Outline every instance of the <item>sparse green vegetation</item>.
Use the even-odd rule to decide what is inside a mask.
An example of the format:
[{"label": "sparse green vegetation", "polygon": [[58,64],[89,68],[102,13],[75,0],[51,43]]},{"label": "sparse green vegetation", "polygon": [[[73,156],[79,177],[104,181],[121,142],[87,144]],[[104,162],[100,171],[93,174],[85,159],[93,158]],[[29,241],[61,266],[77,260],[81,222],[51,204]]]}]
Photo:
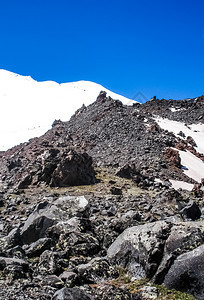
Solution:
[{"label": "sparse green vegetation", "polygon": [[119,277],[116,279],[111,281],[110,284],[111,284],[117,287],[124,286],[129,289],[132,294],[137,293],[141,291],[143,287],[148,286],[156,287],[158,295],[157,299],[160,300],[195,300],[195,297],[191,295],[174,290],[170,290],[163,285],[158,285],[154,284],[148,279],[147,278],[138,280],[131,281],[131,279],[126,269],[119,267],[118,268]]}]

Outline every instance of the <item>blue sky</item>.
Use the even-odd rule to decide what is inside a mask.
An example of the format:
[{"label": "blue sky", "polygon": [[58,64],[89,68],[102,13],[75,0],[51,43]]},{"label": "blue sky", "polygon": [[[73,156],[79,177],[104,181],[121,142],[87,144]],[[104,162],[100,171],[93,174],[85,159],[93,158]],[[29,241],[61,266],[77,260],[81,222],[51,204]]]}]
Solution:
[{"label": "blue sky", "polygon": [[204,93],[204,4],[204,0],[189,1],[180,0],[165,1],[155,0],[131,1],[109,0],[97,1],[41,0],[9,0],[0,2],[0,68],[8,70],[23,75],[29,75],[38,81],[53,80],[60,83],[81,80],[90,80],[101,84],[110,89],[132,99],[140,90],[148,99],[154,95],[160,98],[169,98],[178,99],[198,96]]}]

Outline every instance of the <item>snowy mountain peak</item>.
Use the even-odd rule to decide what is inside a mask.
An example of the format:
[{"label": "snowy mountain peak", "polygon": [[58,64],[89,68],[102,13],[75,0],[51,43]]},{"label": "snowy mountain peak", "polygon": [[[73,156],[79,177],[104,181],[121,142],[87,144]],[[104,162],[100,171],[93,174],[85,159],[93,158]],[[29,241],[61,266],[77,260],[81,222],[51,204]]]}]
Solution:
[{"label": "snowy mountain peak", "polygon": [[78,109],[84,104],[87,106],[95,101],[98,95],[102,90],[107,92],[107,95],[114,99],[121,100],[123,104],[130,105],[136,102],[110,91],[99,84],[88,81],[83,81],[64,83],[60,84],[53,81],[38,82],[29,76],[24,76],[1,69],[0,70],[0,95],[1,107],[0,130],[1,139],[0,144],[0,150],[6,150],[11,147],[36,136],[40,136],[48,130],[55,119],[60,119],[67,122],[77,109]]}]

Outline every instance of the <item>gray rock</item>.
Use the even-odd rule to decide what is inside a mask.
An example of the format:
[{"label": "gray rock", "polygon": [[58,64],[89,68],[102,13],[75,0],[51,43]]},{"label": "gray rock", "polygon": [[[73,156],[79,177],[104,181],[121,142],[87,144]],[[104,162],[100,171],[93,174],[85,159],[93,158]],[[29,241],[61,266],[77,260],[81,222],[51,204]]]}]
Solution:
[{"label": "gray rock", "polygon": [[45,277],[44,277],[42,281],[42,285],[45,286],[50,286],[55,288],[59,288],[63,287],[64,283],[58,276],[54,275],[49,275]]},{"label": "gray rock", "polygon": [[1,257],[0,258],[0,270],[3,270],[5,267],[13,265],[17,265],[22,266],[25,270],[26,271],[27,271],[29,266],[28,264],[29,263],[24,260],[15,258]]},{"label": "gray rock", "polygon": [[45,201],[45,202],[40,203],[30,215],[24,225],[21,231],[21,237],[24,244],[29,244],[36,241],[40,238],[42,238],[46,236],[47,229],[53,225],[59,222],[68,220],[72,217],[77,215],[78,216],[86,216],[88,208],[88,202],[84,196],[74,197],[76,196],[65,196],[58,199],[51,204]]},{"label": "gray rock", "polygon": [[56,273],[57,269],[57,257],[54,252],[47,250],[45,250],[40,256],[38,267],[38,269],[37,271],[41,274],[46,275],[50,274],[51,275],[55,273]]},{"label": "gray rock", "polygon": [[185,292],[193,294],[196,298],[200,300],[204,299],[204,244],[195,249],[179,256],[174,262],[169,271],[165,277],[164,283],[168,288],[173,289],[179,290]]},{"label": "gray rock", "polygon": [[163,257],[161,262],[155,275],[153,279],[155,282],[161,284],[163,281],[166,274],[176,258],[176,257],[197,247],[204,243],[204,226],[203,222],[179,222],[178,224],[174,224],[170,232],[168,239],[166,240]]},{"label": "gray rock", "polygon": [[118,272],[116,271],[114,267],[110,266],[110,265],[107,260],[104,259],[99,257],[96,257],[86,264],[82,264],[77,267],[78,275],[81,282],[86,283],[93,283],[100,282],[108,278],[113,278],[118,276]]},{"label": "gray rock", "polygon": [[58,246],[69,255],[74,256],[82,255],[85,256],[89,256],[98,253],[99,249],[99,243],[96,237],[91,234],[87,233],[75,232],[70,232],[72,233],[68,233],[60,235],[58,243]]},{"label": "gray rock", "polygon": [[136,226],[126,229],[115,241],[109,248],[107,252],[107,256],[110,262],[115,263],[128,268],[132,276],[138,279],[139,278],[152,277],[156,271],[159,265],[162,258],[165,241],[167,239],[170,228],[170,224],[163,221],[156,222],[138,226]]},{"label": "gray rock", "polygon": [[33,257],[41,255],[44,251],[50,249],[52,241],[50,238],[42,238],[40,239],[26,247],[22,248],[24,249],[27,256],[29,257]]},{"label": "gray rock", "polygon": [[0,257],[0,270],[2,270],[4,272],[2,273],[7,279],[12,280],[25,277],[27,276],[27,272],[29,271],[29,267],[28,263],[24,260],[16,258],[12,258]]},{"label": "gray rock", "polygon": [[86,292],[79,288],[62,288],[62,289],[56,292],[53,297],[52,300],[94,300],[94,298],[86,293]]},{"label": "gray rock", "polygon": [[76,273],[67,271],[65,271],[61,274],[60,274],[59,278],[66,283],[66,287],[69,287],[70,288],[75,286],[78,280],[78,277]]},{"label": "gray rock", "polygon": [[149,299],[147,300],[156,299],[158,298],[158,292],[156,287],[148,286],[143,286],[145,287],[141,288],[140,292],[141,292],[142,299]]}]

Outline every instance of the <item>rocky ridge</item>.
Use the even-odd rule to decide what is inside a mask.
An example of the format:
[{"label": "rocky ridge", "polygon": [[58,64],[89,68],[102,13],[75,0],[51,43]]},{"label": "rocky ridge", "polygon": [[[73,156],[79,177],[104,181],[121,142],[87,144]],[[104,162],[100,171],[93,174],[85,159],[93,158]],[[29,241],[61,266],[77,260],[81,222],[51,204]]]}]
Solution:
[{"label": "rocky ridge", "polygon": [[[94,104],[78,110],[68,122],[54,121],[52,129],[43,136],[13,148],[1,154],[0,177],[0,207],[1,211],[0,228],[0,299],[7,299],[150,299],[203,299],[204,291],[203,256],[204,234],[203,211],[203,182],[197,183],[183,172],[181,162],[176,149],[180,143],[197,153],[196,146],[159,127],[154,117],[158,116],[188,123],[203,123],[203,97],[186,101],[154,100],[142,105],[125,106],[119,101],[107,97],[102,91]],[[192,192],[181,190],[177,191],[172,188],[170,179],[183,180],[197,185]],[[166,290],[161,284],[178,292]],[[182,114],[177,112],[182,108]]]}]

